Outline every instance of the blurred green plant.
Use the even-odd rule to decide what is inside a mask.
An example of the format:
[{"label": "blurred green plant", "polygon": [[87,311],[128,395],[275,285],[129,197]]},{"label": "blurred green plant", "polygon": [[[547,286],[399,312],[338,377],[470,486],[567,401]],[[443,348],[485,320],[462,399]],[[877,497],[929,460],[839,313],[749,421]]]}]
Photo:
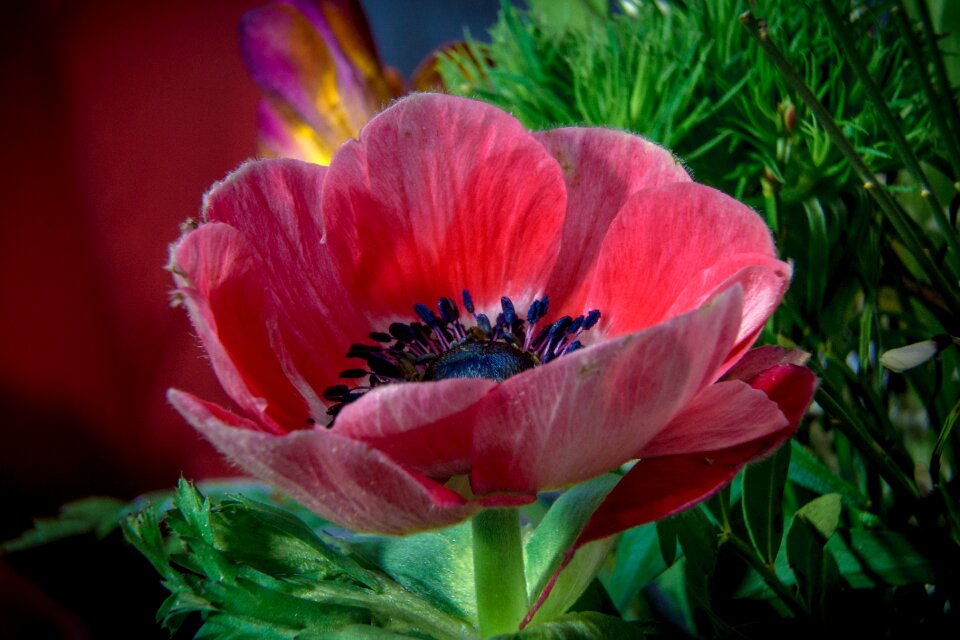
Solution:
[{"label": "blurred green plant", "polygon": [[956,473],[960,431],[952,429],[960,412],[960,364],[953,341],[933,358],[901,373],[883,368],[879,357],[888,350],[940,336],[960,336],[960,238],[956,230],[960,193],[960,121],[955,84],[960,77],[960,10],[952,0],[804,0],[621,0],[618,12],[597,1],[558,3],[532,0],[525,12],[505,2],[488,44],[475,41],[441,61],[440,71],[449,92],[486,100],[512,112],[531,130],[573,125],[617,127],[637,132],[675,151],[698,180],[736,196],[763,213],[784,256],[794,262],[795,276],[786,300],[764,332],[763,341],[808,350],[821,381],[816,406],[791,448],[752,468],[704,508],[624,534],[603,584],[621,614],[658,623],[663,634],[678,630],[708,636],[783,634],[785,617],[800,632],[828,623],[882,636],[960,626],[960,484]]}]

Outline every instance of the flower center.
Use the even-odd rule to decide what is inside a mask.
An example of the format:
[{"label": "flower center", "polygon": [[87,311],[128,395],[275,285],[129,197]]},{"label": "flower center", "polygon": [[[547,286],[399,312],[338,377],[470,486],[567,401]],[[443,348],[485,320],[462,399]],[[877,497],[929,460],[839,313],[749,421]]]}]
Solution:
[{"label": "flower center", "polygon": [[427,368],[423,375],[422,380],[440,380],[452,378],[486,378],[501,382],[507,378],[534,367],[537,363],[534,356],[507,343],[473,339],[468,337],[464,342],[456,345],[436,358]]},{"label": "flower center", "polygon": [[537,327],[547,314],[549,302],[547,295],[532,302],[524,319],[517,315],[514,305],[508,297],[501,297],[501,310],[493,324],[485,314],[476,312],[469,291],[463,291],[463,305],[474,321],[467,326],[460,320],[460,309],[452,299],[445,297],[439,299],[436,313],[424,304],[415,304],[413,309],[422,322],[392,323],[387,332],[373,332],[368,336],[378,344],[353,344],[346,357],[364,360],[367,367],[348,369],[340,373],[341,379],[368,379],[366,384],[338,384],[325,389],[324,398],[334,402],[326,412],[334,417],[347,405],[374,387],[395,382],[443,380],[453,378],[486,378],[501,382],[508,378],[581,348],[580,336],[599,322],[600,312],[596,309],[575,318],[565,316],[548,325]]}]

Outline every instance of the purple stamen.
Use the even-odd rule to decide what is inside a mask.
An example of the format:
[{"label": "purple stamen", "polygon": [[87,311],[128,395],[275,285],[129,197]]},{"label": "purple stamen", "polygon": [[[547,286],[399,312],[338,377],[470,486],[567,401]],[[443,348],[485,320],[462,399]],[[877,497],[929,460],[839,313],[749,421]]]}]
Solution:
[{"label": "purple stamen", "polygon": [[525,316],[519,316],[511,299],[505,296],[500,299],[501,310],[494,324],[484,313],[477,313],[469,290],[462,291],[463,307],[475,320],[475,325],[467,329],[462,322],[459,308],[452,298],[439,297],[436,312],[421,302],[412,308],[421,322],[392,322],[386,332],[371,332],[368,337],[378,344],[352,344],[346,356],[366,361],[366,368],[345,369],[339,377],[356,381],[367,376],[368,384],[352,386],[338,384],[328,387],[323,394],[324,399],[334,403],[326,411],[333,418],[348,404],[377,386],[404,381],[440,380],[455,377],[482,377],[499,381],[582,348],[579,337],[599,321],[600,311],[592,310],[575,318],[566,315],[538,331],[537,326],[546,316],[550,304],[547,296],[532,301]]}]

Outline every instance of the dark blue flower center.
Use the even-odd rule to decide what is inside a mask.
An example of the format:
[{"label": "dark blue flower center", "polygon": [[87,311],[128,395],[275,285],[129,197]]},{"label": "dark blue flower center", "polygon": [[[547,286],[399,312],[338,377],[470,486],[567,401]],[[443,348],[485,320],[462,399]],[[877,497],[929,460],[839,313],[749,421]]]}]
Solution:
[{"label": "dark blue flower center", "polygon": [[421,320],[406,324],[397,322],[390,325],[387,332],[373,332],[368,335],[377,344],[353,344],[347,352],[347,357],[365,361],[366,366],[346,370],[340,373],[341,378],[359,381],[356,385],[338,384],[327,388],[323,396],[333,403],[326,412],[334,417],[347,405],[374,387],[395,382],[443,380],[453,378],[485,378],[501,382],[508,378],[581,348],[580,336],[599,322],[600,312],[596,309],[575,318],[564,316],[550,324],[540,324],[548,312],[548,296],[533,301],[524,317],[518,316],[511,299],[501,297],[501,310],[494,323],[484,314],[476,312],[469,291],[463,291],[463,305],[474,321],[467,326],[461,321],[459,307],[451,298],[439,298],[436,312],[423,304],[414,304],[414,311]]},{"label": "dark blue flower center", "polygon": [[463,342],[456,345],[436,358],[427,368],[422,377],[424,381],[454,378],[486,378],[501,382],[505,379],[536,366],[537,362],[534,356],[507,343],[468,338]]}]

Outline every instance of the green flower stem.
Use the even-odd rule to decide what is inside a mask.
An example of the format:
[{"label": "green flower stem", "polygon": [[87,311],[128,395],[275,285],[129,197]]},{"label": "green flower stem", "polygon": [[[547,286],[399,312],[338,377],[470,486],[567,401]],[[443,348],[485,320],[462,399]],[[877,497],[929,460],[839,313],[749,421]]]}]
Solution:
[{"label": "green flower stem", "polygon": [[[832,0],[819,0],[825,15],[832,28],[834,36],[839,40],[848,60],[866,91],[884,127],[898,150],[902,160],[910,172],[923,189],[924,199],[927,203],[938,225],[944,234],[953,256],[954,261],[960,257],[960,241],[946,216],[944,207],[937,196],[911,146],[907,140],[897,119],[893,114],[870,73],[851,35],[850,24],[843,21],[834,5]],[[918,71],[925,84],[929,83],[923,64],[919,63]],[[895,11],[898,25],[905,19],[901,12]],[[911,49],[908,45],[908,54],[912,54]],[[915,66],[920,61],[914,60]]]},{"label": "green flower stem", "polygon": [[954,279],[944,274],[934,259],[932,251],[926,243],[924,238],[916,229],[916,224],[899,206],[885,189],[840,129],[830,113],[792,67],[777,46],[770,39],[764,21],[758,19],[749,11],[741,15],[741,21],[767,55],[771,62],[812,112],[862,181],[884,215],[942,295],[946,304],[954,315],[960,315],[960,300]]},{"label": "green flower stem", "polygon": [[519,513],[518,509],[488,509],[480,512],[472,518],[473,551],[477,607],[481,636],[488,637],[504,633],[516,632],[529,607],[527,596]]}]

